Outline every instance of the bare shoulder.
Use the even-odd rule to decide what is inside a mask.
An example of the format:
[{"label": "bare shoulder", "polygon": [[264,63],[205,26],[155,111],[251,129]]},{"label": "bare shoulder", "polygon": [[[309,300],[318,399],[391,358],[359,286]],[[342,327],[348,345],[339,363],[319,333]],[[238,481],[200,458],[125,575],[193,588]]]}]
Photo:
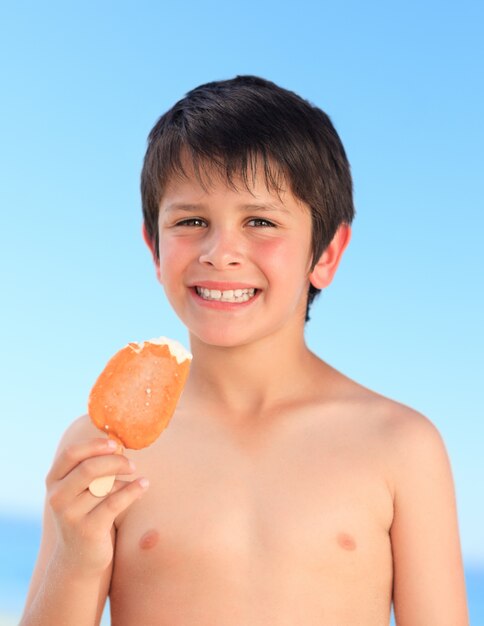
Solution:
[{"label": "bare shoulder", "polygon": [[376,421],[385,444],[395,453],[401,452],[406,454],[410,448],[416,450],[437,451],[443,444],[442,438],[437,428],[430,419],[418,411],[404,404],[367,390],[360,400],[367,405],[369,413]]},{"label": "bare shoulder", "polygon": [[441,474],[444,469],[448,474],[449,466],[449,461],[444,441],[438,429],[430,419],[416,410],[400,403],[385,398],[380,400],[382,413],[381,418],[381,429],[382,443],[387,453],[395,491],[403,481],[412,482],[420,480],[423,473]]},{"label": "bare shoulder", "polygon": [[374,423],[388,440],[389,445],[406,445],[414,440],[437,444],[441,440],[439,432],[431,420],[416,410],[400,402],[382,395],[352,380],[337,371],[336,375],[339,380],[339,394],[343,402],[347,401],[349,406],[358,406],[361,410],[363,415],[369,419],[369,423]]},{"label": "bare shoulder", "polygon": [[[397,622],[403,624],[430,623],[468,625],[463,567],[460,547],[456,500],[451,465],[444,441],[438,429],[430,419],[414,409],[365,389],[354,387],[352,397],[361,410],[357,411],[364,426],[362,431],[369,435],[364,445],[370,451],[377,450],[384,462],[387,482],[393,501],[393,518],[390,528],[394,573],[393,598]],[[374,448],[367,447],[370,440],[375,444]]]},{"label": "bare shoulder", "polygon": [[365,446],[371,443],[374,450],[378,449],[387,466],[389,483],[393,493],[402,481],[417,481],[422,473],[431,471],[436,474],[449,471],[449,462],[443,438],[434,423],[427,417],[418,411],[402,403],[384,396],[355,382],[338,372],[334,372],[332,387],[338,389],[336,404],[341,406],[341,415],[347,415],[349,424],[358,434]]},{"label": "bare shoulder", "polygon": [[84,440],[100,437],[103,438],[103,435],[98,428],[95,427],[90,418],[89,415],[85,414],[75,419],[65,430],[60,440],[57,453],[62,449],[66,447],[80,442]]},{"label": "bare shoulder", "polygon": [[410,407],[369,390],[341,375],[339,379],[341,403],[347,408],[340,413],[349,416],[346,421],[356,430],[358,443],[366,458],[383,460],[386,482],[393,500],[392,520],[389,529],[393,566],[393,600],[397,624],[438,624],[444,626],[468,626],[468,621],[463,563],[461,552],[455,491],[450,460],[442,437],[437,427],[428,417]]}]

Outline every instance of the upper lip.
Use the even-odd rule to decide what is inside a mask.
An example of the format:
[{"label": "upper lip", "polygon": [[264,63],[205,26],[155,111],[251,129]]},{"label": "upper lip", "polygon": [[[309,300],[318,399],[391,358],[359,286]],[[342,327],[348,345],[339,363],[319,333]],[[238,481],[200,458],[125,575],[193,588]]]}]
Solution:
[{"label": "upper lip", "polygon": [[239,289],[257,289],[254,286],[246,283],[238,282],[229,282],[213,281],[210,280],[206,281],[201,281],[192,283],[191,287],[200,287],[217,290],[223,291]]}]

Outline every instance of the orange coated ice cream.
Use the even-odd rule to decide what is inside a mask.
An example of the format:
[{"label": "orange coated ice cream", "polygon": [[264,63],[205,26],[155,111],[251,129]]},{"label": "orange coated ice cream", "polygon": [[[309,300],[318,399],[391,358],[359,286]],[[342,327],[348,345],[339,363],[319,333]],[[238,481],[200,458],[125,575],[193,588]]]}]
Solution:
[{"label": "orange coated ice cream", "polygon": [[98,428],[127,448],[140,450],[154,442],[168,424],[174,412],[187,378],[192,356],[179,342],[163,337],[138,343],[133,342],[124,347],[111,358],[93,386],[88,400],[88,411],[92,421]]}]

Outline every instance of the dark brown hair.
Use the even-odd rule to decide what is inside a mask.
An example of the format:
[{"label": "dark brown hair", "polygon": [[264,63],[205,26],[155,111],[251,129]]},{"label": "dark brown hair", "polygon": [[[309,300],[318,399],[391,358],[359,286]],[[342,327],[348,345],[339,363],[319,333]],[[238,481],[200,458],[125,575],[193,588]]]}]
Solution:
[{"label": "dark brown hair", "polygon": [[[167,182],[173,175],[186,176],[182,164],[182,154],[191,158],[196,175],[202,183],[200,172],[207,164],[217,169],[229,185],[233,185],[234,175],[240,175],[246,184],[254,176],[257,163],[262,163],[267,187],[278,192],[286,181],[295,196],[310,207],[312,218],[312,270],[342,223],[351,223],[354,217],[352,182],[349,164],[342,143],[327,114],[298,95],[256,76],[238,76],[234,79],[204,84],[191,91],[160,118],[150,132],[141,177],[141,189],[143,216],[148,236],[158,257],[158,219],[159,207]],[[306,313],[308,322],[310,305],[320,290],[310,285]]]}]

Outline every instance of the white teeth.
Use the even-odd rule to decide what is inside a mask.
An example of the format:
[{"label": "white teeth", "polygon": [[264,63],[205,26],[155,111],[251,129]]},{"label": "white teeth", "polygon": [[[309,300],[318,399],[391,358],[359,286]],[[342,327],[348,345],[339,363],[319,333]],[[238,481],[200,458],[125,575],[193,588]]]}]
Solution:
[{"label": "white teeth", "polygon": [[215,300],[223,302],[246,302],[254,296],[256,291],[254,288],[248,289],[240,289],[223,291],[219,290],[210,290],[206,288],[196,287],[197,293],[203,298],[209,300]]}]

